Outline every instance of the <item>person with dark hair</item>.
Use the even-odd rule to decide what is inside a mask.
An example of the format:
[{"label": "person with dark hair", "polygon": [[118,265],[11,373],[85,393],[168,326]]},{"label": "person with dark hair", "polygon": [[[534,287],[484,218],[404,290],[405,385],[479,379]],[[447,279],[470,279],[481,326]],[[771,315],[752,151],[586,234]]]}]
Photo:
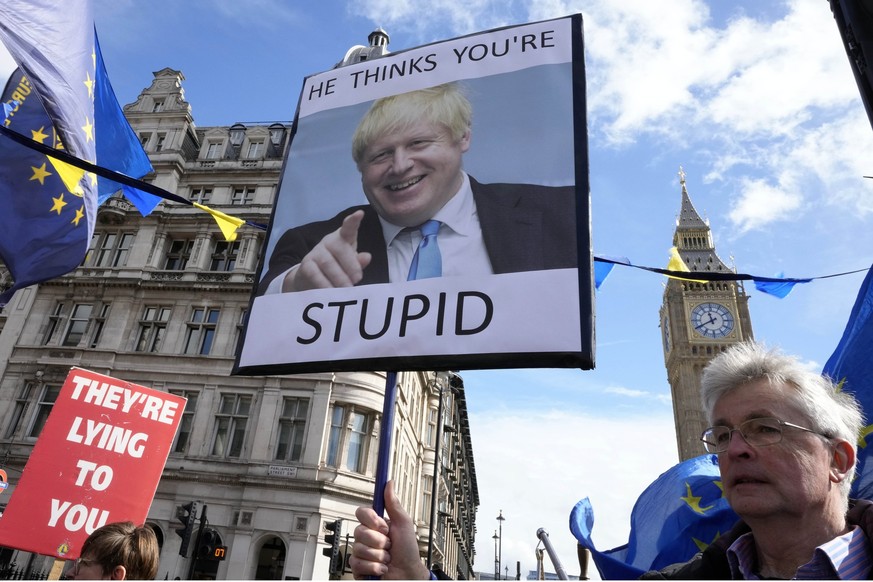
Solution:
[{"label": "person with dark hair", "polygon": [[159,548],[156,536],[153,530],[147,526],[137,527],[130,521],[106,524],[90,534],[84,543],[78,559],[72,561],[72,566],[67,572],[66,579],[79,580],[153,580],[157,574],[159,562]]}]

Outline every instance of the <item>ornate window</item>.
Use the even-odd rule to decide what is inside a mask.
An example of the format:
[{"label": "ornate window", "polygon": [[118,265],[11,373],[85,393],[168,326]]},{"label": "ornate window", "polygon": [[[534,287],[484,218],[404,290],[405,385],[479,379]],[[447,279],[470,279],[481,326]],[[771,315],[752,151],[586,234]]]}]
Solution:
[{"label": "ornate window", "polygon": [[221,271],[228,272],[234,270],[240,250],[240,241],[231,242],[223,241],[216,241],[210,267],[210,271]]},{"label": "ornate window", "polygon": [[195,391],[185,390],[170,390],[171,394],[187,398],[187,402],[182,415],[175,441],[170,452],[175,453],[183,454],[187,452],[191,437],[193,427],[194,415],[197,405],[199,393]]},{"label": "ornate window", "polygon": [[241,456],[246,434],[247,424],[251,406],[251,396],[239,394],[222,394],[219,409],[216,415],[214,433],[211,454],[217,456],[231,458],[237,458]]},{"label": "ornate window", "polygon": [[125,266],[135,235],[129,232],[110,231],[108,232],[96,233],[92,239],[91,247],[86,255],[85,264],[95,267],[106,268],[113,268]]},{"label": "ornate window", "polygon": [[282,413],[279,419],[279,431],[275,459],[294,462],[299,461],[302,455],[309,404],[309,398],[297,398],[285,397],[283,401]]},{"label": "ornate window", "polygon": [[247,155],[246,157],[250,159],[257,159],[263,156],[265,149],[265,141],[250,141],[249,144]]},{"label": "ornate window", "polygon": [[37,402],[36,413],[33,421],[27,434],[28,437],[37,438],[41,432],[59,394],[60,390],[60,386],[51,386],[45,385],[40,392],[39,398]]},{"label": "ornate window", "polygon": [[350,471],[361,473],[366,472],[370,441],[369,434],[372,423],[371,415],[367,412],[355,410],[353,406],[335,404],[332,412],[328,446],[326,464],[338,468],[344,468]]},{"label": "ornate window", "polygon": [[215,335],[216,328],[220,313],[220,309],[214,308],[194,307],[187,325],[187,329],[184,352],[186,354],[190,354],[209,355]]},{"label": "ornate window", "polygon": [[110,304],[73,303],[70,310],[65,302],[58,302],[50,314],[41,341],[41,345],[61,345],[67,347],[77,347],[84,342],[89,347],[95,347],[100,343],[105,321],[109,314]]},{"label": "ornate window", "polygon": [[188,261],[190,258],[193,247],[194,241],[189,239],[178,239],[170,241],[166,256],[164,270],[184,270],[187,266]]},{"label": "ornate window", "polygon": [[60,329],[65,318],[66,310],[66,305],[62,302],[58,302],[49,316],[47,326],[42,339],[42,345],[49,345],[57,329]]},{"label": "ornate window", "polygon": [[62,344],[63,346],[72,347],[78,346],[87,329],[93,306],[92,304],[75,304],[72,310]]},{"label": "ornate window", "polygon": [[110,304],[106,303],[99,306],[94,312],[92,316],[93,323],[93,327],[89,344],[90,349],[98,347],[105,326],[105,322],[109,314]]},{"label": "ornate window", "polygon": [[249,205],[253,200],[255,191],[254,188],[248,187],[235,187],[232,192],[231,205]]},{"label": "ornate window", "polygon": [[432,406],[428,411],[428,417],[426,437],[426,443],[428,447],[435,447],[436,445],[437,423],[438,409]]},{"label": "ornate window", "polygon": [[192,187],[189,198],[193,202],[203,204],[207,204],[210,200],[212,193],[212,188],[204,187]]},{"label": "ornate window", "polygon": [[234,353],[238,352],[243,335],[243,332],[247,316],[247,308],[243,307],[240,311],[240,315],[236,327],[234,345]]},{"label": "ornate window", "polygon": [[171,313],[171,307],[153,306],[145,306],[139,324],[139,330],[135,350],[141,352],[159,352],[161,345]]},{"label": "ornate window", "polygon": [[211,142],[207,144],[206,159],[215,160],[221,157],[221,142]]},{"label": "ornate window", "polygon": [[422,500],[419,517],[420,521],[428,523],[431,521],[431,508],[433,496],[433,475],[424,475],[421,480],[422,486],[422,492],[421,494]]},{"label": "ornate window", "polygon": [[29,406],[34,388],[34,383],[30,382],[25,382],[19,389],[14,402],[14,409],[8,426],[4,436],[8,439],[13,437],[23,422],[25,414]]}]

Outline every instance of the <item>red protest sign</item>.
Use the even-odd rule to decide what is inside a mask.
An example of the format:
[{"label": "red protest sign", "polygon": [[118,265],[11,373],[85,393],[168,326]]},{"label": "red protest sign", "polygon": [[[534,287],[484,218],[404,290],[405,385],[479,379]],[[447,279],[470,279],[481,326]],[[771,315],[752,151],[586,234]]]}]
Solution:
[{"label": "red protest sign", "polygon": [[63,386],[0,521],[0,545],[65,559],[78,558],[82,544],[90,533],[106,523],[129,520],[141,525],[145,520],[186,402],[184,398],[73,367]]}]

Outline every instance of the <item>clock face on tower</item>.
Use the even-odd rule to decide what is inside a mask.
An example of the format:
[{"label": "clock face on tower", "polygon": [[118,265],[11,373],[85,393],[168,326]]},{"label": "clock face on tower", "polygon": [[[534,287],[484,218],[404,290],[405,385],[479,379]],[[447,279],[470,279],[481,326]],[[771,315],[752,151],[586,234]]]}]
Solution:
[{"label": "clock face on tower", "polygon": [[735,328],[735,318],[728,308],[721,304],[717,303],[708,302],[696,305],[691,312],[691,325],[695,332],[704,337],[713,339],[725,337]]}]

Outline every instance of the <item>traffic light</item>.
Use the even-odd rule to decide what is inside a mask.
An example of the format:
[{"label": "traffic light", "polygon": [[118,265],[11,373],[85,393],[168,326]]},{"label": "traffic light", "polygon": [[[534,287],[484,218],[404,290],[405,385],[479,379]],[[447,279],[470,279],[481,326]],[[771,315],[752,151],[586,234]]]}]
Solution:
[{"label": "traffic light", "polygon": [[225,545],[219,545],[214,548],[213,558],[218,561],[222,561],[226,559],[226,554],[228,547]]},{"label": "traffic light", "polygon": [[188,550],[195,522],[196,524],[198,504],[195,500],[184,505],[177,507],[177,519],[183,526],[175,529],[175,531],[182,539],[179,551],[179,555],[187,558]]},{"label": "traffic light", "polygon": [[[205,528],[202,532],[200,536],[197,548],[197,559],[214,560],[218,559],[216,551],[221,545],[221,540],[217,531],[211,528]],[[224,552],[218,552],[222,555],[221,559],[223,559]]]},{"label": "traffic light", "polygon": [[325,528],[332,533],[324,535],[324,540],[330,547],[323,549],[323,555],[330,558],[329,569],[330,576],[337,576],[342,574],[342,567],[340,551],[340,545],[342,534],[342,519],[338,519],[325,525]]}]

